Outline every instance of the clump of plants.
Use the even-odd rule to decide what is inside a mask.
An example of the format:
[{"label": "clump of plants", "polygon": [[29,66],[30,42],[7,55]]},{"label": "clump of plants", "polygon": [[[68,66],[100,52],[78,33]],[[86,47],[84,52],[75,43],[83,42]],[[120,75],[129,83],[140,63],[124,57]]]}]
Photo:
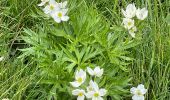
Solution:
[{"label": "clump of plants", "polygon": [[[42,24],[41,28],[37,29],[37,31],[33,31],[29,29],[25,29],[22,38],[25,42],[29,44],[29,47],[25,49],[22,49],[23,53],[19,58],[26,59],[28,58],[33,60],[38,70],[35,81],[38,81],[34,89],[36,91],[27,91],[31,96],[25,98],[30,99],[36,99],[34,98],[43,99],[47,98],[50,99],[57,99],[62,100],[75,99],[77,95],[77,100],[91,99],[93,100],[114,99],[118,100],[122,99],[129,94],[129,82],[131,79],[128,75],[129,70],[127,67],[132,60],[133,59],[125,55],[129,53],[128,49],[134,47],[139,44],[137,40],[129,39],[126,33],[126,29],[128,29],[130,35],[134,38],[137,30],[132,18],[136,15],[138,19],[142,20],[147,17],[147,12],[146,8],[140,9],[136,9],[135,4],[129,4],[126,9],[126,11],[122,10],[124,16],[123,23],[125,29],[121,26],[115,30],[110,27],[110,23],[100,14],[97,11],[93,6],[88,6],[85,2],[77,1],[71,1],[57,2],[54,0],[42,0],[41,4],[38,4],[44,13],[39,10],[40,16],[44,16],[42,20],[46,20],[48,24]],[[146,90],[143,85],[140,85],[136,88],[132,88],[131,92],[134,96],[131,98],[134,100],[143,100]],[[102,66],[97,68],[96,65]],[[74,78],[75,78],[75,81],[71,82]],[[88,76],[86,73],[87,70]]]}]

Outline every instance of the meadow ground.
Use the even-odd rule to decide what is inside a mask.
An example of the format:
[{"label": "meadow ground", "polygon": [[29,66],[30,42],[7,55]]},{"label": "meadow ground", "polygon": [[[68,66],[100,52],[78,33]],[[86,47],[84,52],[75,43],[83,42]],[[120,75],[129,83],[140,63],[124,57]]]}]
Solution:
[{"label": "meadow ground", "polygon": [[[74,81],[74,72],[79,69],[85,70],[87,66],[94,68],[97,66],[103,67],[104,72],[102,77],[94,80],[99,83],[99,87],[103,87],[107,90],[107,94],[103,98],[106,100],[131,100],[133,95],[130,93],[130,89],[137,86],[139,84],[143,84],[147,90],[145,95],[145,100],[170,100],[170,12],[170,0],[68,0],[68,11],[69,21],[65,22],[57,23],[51,18],[46,15],[42,10],[42,7],[37,6],[40,2],[40,0],[0,0],[0,56],[4,57],[0,62],[0,100],[4,98],[8,98],[11,100],[75,100],[77,97],[72,94],[73,87],[68,83]],[[131,37],[126,29],[122,25],[122,21],[124,17],[120,9],[125,9],[128,4],[133,3],[139,8],[146,7],[148,10],[148,17],[144,20],[140,21],[135,17],[135,23],[137,27],[137,30],[135,38]],[[90,80],[91,76],[88,76],[86,80]],[[56,0],[57,2],[61,2],[61,0]]]}]

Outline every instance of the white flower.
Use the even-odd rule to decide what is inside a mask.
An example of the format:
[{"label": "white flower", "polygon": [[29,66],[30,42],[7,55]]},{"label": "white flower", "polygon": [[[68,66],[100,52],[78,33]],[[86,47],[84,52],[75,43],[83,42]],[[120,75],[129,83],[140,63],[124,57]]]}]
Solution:
[{"label": "white flower", "polygon": [[93,91],[94,91],[93,85],[93,81],[91,80],[90,79],[89,86],[88,85],[87,90],[88,92]]},{"label": "white flower", "polygon": [[131,29],[134,25],[134,20],[127,18],[123,18],[123,23],[125,28],[127,29]]},{"label": "white flower", "polygon": [[129,31],[129,33],[134,39],[135,37],[135,33],[137,30],[136,26],[132,27]]},{"label": "white flower", "polygon": [[138,19],[143,20],[148,16],[148,10],[145,8],[141,8],[143,9],[138,8],[136,12],[136,15]]},{"label": "white flower", "polygon": [[4,59],[3,55],[1,58],[0,56],[0,61],[4,60]]},{"label": "white flower", "polygon": [[60,9],[66,9],[67,3],[67,1],[63,1],[65,2],[58,3]]},{"label": "white flower", "polygon": [[74,87],[78,87],[82,84],[83,84],[86,78],[86,72],[81,69],[79,70],[81,71],[76,71],[75,77],[75,81],[74,82],[70,82],[70,84]]},{"label": "white flower", "polygon": [[147,91],[147,89],[145,89],[143,84],[139,84],[137,87],[136,89],[136,87],[132,87],[130,90],[130,91],[134,96],[131,98],[134,100],[144,100],[144,95]]},{"label": "white flower", "polygon": [[86,95],[87,98],[92,98],[92,100],[103,100],[102,96],[106,95],[107,90],[103,89],[104,88],[100,89],[99,88],[97,84],[97,83],[92,81],[92,87],[95,89],[93,91],[89,91]]},{"label": "white flower", "polygon": [[46,6],[45,7],[43,10],[45,14],[51,14],[58,10],[59,10],[59,6],[57,4],[55,0],[49,0],[49,4]]},{"label": "white flower", "polygon": [[67,13],[67,9],[63,9],[63,10],[56,11],[53,13],[52,14],[53,19],[58,23],[60,23],[62,21],[68,21],[69,19],[69,17],[65,14]]},{"label": "white flower", "polygon": [[50,1],[48,0],[41,0],[41,3],[37,5],[39,6],[43,6],[48,2]]},{"label": "white flower", "polygon": [[76,96],[78,96],[77,99],[78,100],[84,100],[85,96],[85,91],[82,89],[76,89],[72,91],[72,94]]},{"label": "white flower", "polygon": [[125,12],[122,8],[122,11],[123,15],[127,18],[133,18],[135,16],[136,12],[136,8],[134,3],[132,4],[130,4],[127,6]]},{"label": "white flower", "polygon": [[90,75],[93,76],[101,77],[103,73],[103,69],[100,69],[100,67],[96,67],[93,71],[91,68],[87,67],[87,70]]}]

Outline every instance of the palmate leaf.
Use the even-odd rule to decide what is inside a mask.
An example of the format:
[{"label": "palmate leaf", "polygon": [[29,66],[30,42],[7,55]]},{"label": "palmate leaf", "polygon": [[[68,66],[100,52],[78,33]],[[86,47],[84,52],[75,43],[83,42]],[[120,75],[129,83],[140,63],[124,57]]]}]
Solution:
[{"label": "palmate leaf", "polygon": [[84,58],[83,56],[82,62],[85,62],[93,58],[94,57],[95,57],[103,52],[102,51],[102,50],[99,49],[101,48],[95,49],[91,47],[85,47],[86,52],[85,53]]},{"label": "palmate leaf", "polygon": [[31,48],[19,49],[24,53],[17,58],[24,58],[31,55],[35,54],[35,47],[29,47]]},{"label": "palmate leaf", "polygon": [[89,61],[94,57],[95,57],[101,53],[103,51],[101,51],[97,49],[97,50],[91,47],[89,47],[85,46],[81,48],[81,52],[79,49],[80,48],[76,48],[73,50],[69,51],[69,49],[65,49],[62,45],[61,47],[65,53],[66,56],[62,58],[64,59],[62,60],[69,62],[68,66],[66,67],[69,71],[70,73],[76,65],[77,67],[86,66],[86,64],[84,64],[88,61]]}]

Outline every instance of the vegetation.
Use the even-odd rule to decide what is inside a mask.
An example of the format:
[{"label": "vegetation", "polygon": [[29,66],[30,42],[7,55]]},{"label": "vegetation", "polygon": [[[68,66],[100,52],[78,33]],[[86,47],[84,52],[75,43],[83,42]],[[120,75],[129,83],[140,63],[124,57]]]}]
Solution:
[{"label": "vegetation", "polygon": [[[41,1],[35,0],[0,0],[0,56],[4,56],[4,58],[0,63],[0,99],[7,98],[14,100],[74,100],[77,98],[71,94],[73,88],[70,84],[74,79],[75,70],[81,69],[86,70],[87,65],[94,69],[96,65],[104,69],[104,73],[101,80],[97,80],[100,87],[104,87],[107,91],[107,96],[104,97],[104,100],[131,100],[130,88],[139,84],[144,84],[147,89],[145,97],[146,100],[170,100],[170,20],[170,16],[169,12],[170,2],[169,0],[94,0],[68,0],[68,15],[70,18],[68,22],[57,23],[51,18],[44,14],[41,8],[36,5]],[[136,37],[132,38],[128,33],[128,32],[122,25],[123,16],[121,10],[131,3],[135,3],[138,8],[147,7],[148,11],[148,16],[145,20],[136,22],[138,29],[136,33]],[[57,2],[61,2],[60,0],[56,0]]]}]

